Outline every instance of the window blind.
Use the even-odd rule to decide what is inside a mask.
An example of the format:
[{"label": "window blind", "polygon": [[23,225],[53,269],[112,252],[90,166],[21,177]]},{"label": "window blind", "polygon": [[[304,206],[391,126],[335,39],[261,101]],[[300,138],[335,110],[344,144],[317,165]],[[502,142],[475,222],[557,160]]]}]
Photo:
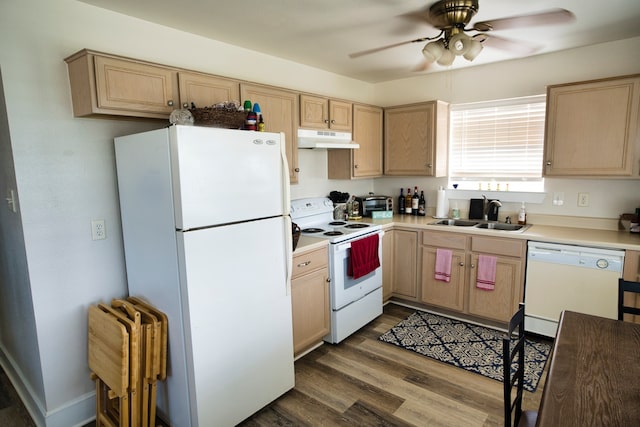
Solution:
[{"label": "window blind", "polygon": [[450,151],[449,172],[450,178],[486,180],[491,179],[508,181],[541,179],[542,173],[545,110],[545,95],[539,96],[478,103],[452,105],[450,112]]}]

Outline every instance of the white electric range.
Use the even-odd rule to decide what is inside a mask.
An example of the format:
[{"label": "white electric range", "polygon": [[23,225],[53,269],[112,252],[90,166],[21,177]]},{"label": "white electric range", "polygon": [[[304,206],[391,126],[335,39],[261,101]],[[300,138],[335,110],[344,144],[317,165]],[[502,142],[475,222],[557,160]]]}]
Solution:
[{"label": "white electric range", "polygon": [[291,201],[291,218],[301,229],[302,235],[329,240],[329,265],[331,312],[331,332],[323,340],[332,343],[338,343],[375,318],[382,314],[382,266],[363,276],[355,279],[348,274],[349,268],[351,242],[377,234],[378,238],[378,256],[381,261],[381,247],[383,232],[380,225],[333,219],[334,205],[329,198],[304,198]]}]

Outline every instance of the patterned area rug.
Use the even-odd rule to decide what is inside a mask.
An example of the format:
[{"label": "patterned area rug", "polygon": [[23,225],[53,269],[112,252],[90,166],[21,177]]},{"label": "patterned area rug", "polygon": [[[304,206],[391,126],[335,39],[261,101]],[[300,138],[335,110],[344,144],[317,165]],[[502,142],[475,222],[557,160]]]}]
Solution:
[{"label": "patterned area rug", "polygon": [[[465,369],[502,382],[503,376],[502,340],[505,332],[471,324],[424,312],[417,311],[379,337],[380,340],[458,367]],[[524,388],[532,393],[536,389],[551,349],[549,344],[526,339],[525,350],[525,381]]]}]

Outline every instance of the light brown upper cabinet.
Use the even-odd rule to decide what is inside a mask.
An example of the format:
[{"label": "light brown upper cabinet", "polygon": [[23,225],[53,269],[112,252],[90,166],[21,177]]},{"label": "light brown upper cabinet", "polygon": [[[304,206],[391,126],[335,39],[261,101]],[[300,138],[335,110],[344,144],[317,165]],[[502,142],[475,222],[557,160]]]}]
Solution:
[{"label": "light brown upper cabinet", "polygon": [[183,72],[178,72],[180,101],[183,108],[190,108],[192,103],[199,108],[211,106],[223,102],[234,101],[243,102],[240,99],[240,85],[238,81],[210,75],[192,72]]},{"label": "light brown upper cabinet", "polygon": [[544,175],[549,176],[558,176],[639,177],[640,136],[638,128],[639,122],[640,75],[623,77],[551,86],[547,87],[547,102],[544,159]]},{"label": "light brown upper cabinet", "polygon": [[70,79],[74,116],[79,117],[101,114],[167,119],[172,111],[179,107],[178,79],[176,70],[158,65],[113,57],[86,50],[82,50],[66,59]]},{"label": "light brown upper cabinet", "polygon": [[352,132],[352,105],[351,103],[310,95],[300,95],[300,127],[314,129],[331,129],[337,131]]},{"label": "light brown upper cabinet", "polygon": [[430,176],[435,177],[446,176],[447,172],[448,146],[448,104],[441,101],[431,101],[429,102],[396,107],[384,108],[384,174],[399,176]]},{"label": "light brown upper cabinet", "polygon": [[357,149],[338,149],[328,150],[328,179],[345,179],[378,177],[382,175],[382,149],[383,127],[383,112],[381,108],[367,105],[353,104],[353,140],[361,146]]},{"label": "light brown upper cabinet", "polygon": [[290,183],[297,183],[299,170],[298,163],[297,132],[297,119],[299,112],[298,93],[268,86],[241,83],[240,88],[240,92],[242,100],[250,100],[253,104],[259,103],[265,124],[265,130],[268,132],[284,132],[286,141],[286,154],[289,166]]}]

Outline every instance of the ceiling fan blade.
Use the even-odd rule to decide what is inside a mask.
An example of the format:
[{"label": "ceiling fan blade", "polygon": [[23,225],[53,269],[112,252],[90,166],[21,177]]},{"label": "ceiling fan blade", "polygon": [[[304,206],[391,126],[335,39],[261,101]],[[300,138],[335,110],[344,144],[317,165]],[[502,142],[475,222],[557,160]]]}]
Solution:
[{"label": "ceiling fan blade", "polygon": [[427,71],[431,66],[433,64],[425,59],[413,68],[410,70],[413,72],[422,72]]},{"label": "ceiling fan blade", "polygon": [[415,11],[410,12],[399,15],[400,18],[416,23],[421,23],[430,24],[429,11],[429,7],[424,7],[426,8],[419,9]]},{"label": "ceiling fan blade", "polygon": [[362,51],[349,54],[349,58],[357,58],[366,55],[378,52],[384,50],[404,45],[408,44],[413,43],[421,42],[429,40],[429,38],[421,38],[397,43],[396,43],[376,48]]},{"label": "ceiling fan blade", "polygon": [[479,31],[488,31],[497,30],[516,29],[525,27],[562,24],[571,22],[575,20],[575,15],[570,11],[563,9],[552,9],[547,11],[536,13],[492,20],[475,23],[472,29]]},{"label": "ceiling fan blade", "polygon": [[[541,46],[532,45],[532,44],[520,41],[514,41],[504,38],[492,35],[482,34],[478,37],[483,45],[507,51],[515,54],[521,56],[531,55],[539,50]],[[480,39],[484,37],[484,40]]]}]

